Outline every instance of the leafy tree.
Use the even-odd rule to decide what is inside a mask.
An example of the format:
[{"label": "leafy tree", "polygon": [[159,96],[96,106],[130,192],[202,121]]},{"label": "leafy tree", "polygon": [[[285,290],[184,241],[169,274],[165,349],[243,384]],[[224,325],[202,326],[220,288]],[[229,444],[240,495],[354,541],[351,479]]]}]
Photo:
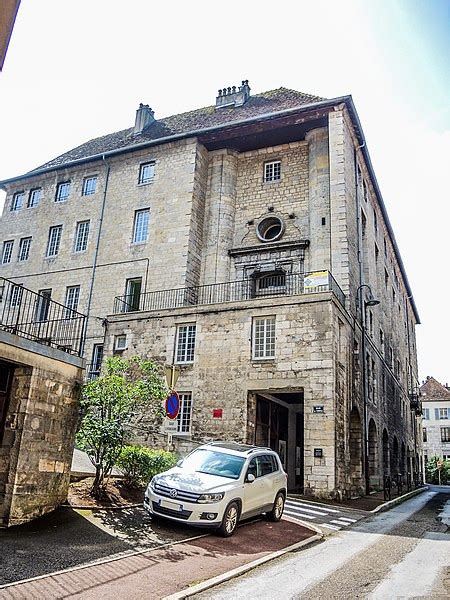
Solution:
[{"label": "leafy tree", "polygon": [[155,423],[155,427],[161,423],[164,414],[163,400],[167,394],[167,387],[161,375],[160,366],[150,360],[137,357],[127,359],[120,357],[111,357],[106,360],[106,364],[100,377],[85,384],[82,389],[81,402],[82,420],[76,439],[79,448],[86,451],[96,471],[91,495],[98,498],[102,496],[105,486],[105,480],[110,474],[120,455],[126,440],[129,424],[137,410],[145,410],[149,418]]},{"label": "leafy tree", "polygon": [[[439,484],[439,479],[442,486],[450,482],[450,460],[443,461],[441,457],[437,456],[432,456],[426,463],[425,469],[426,471],[426,479],[428,483]],[[442,461],[442,464],[440,470],[438,466],[438,461]],[[439,470],[441,475],[439,477]]]}]

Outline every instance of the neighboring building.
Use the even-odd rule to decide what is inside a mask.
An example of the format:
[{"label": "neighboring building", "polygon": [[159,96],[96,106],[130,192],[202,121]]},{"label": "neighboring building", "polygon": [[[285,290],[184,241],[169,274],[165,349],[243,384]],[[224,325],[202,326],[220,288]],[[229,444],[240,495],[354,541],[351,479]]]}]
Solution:
[{"label": "neighboring building", "polygon": [[[284,457],[291,487],[320,496],[345,496],[382,486],[383,474],[419,471],[421,450],[415,332],[419,318],[351,96],[328,100],[283,88],[252,96],[247,80],[239,87],[220,90],[214,106],[158,120],[148,106],[140,105],[133,128],[90,141],[27,174],[3,182],[7,197],[0,228],[3,273],[88,315],[86,348],[90,377],[98,374],[104,353],[142,354],[181,368],[177,386],[182,402],[176,439],[181,450],[213,437],[268,444]],[[143,415],[135,434],[150,444],[154,433]]]},{"label": "neighboring building", "polygon": [[450,461],[450,389],[447,384],[443,385],[432,377],[427,377],[426,381],[422,385],[420,390],[423,407],[423,448],[425,463],[430,457],[437,456],[442,459]]},{"label": "neighboring building", "polygon": [[2,71],[7,51],[14,26],[15,21],[21,0],[2,0],[0,7],[0,71]]}]

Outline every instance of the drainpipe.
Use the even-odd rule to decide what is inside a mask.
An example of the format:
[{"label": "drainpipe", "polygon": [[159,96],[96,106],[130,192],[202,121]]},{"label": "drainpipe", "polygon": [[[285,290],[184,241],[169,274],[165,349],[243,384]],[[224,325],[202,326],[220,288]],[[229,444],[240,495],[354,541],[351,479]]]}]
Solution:
[{"label": "drainpipe", "polygon": [[106,201],[108,183],[109,181],[110,169],[110,165],[107,161],[103,153],[102,158],[105,165],[105,180],[100,217],[93,260],[91,280],[86,311],[86,317],[85,328],[81,350],[81,355],[84,352],[85,342],[92,301],[93,291],[97,266],[100,240],[103,221]]}]

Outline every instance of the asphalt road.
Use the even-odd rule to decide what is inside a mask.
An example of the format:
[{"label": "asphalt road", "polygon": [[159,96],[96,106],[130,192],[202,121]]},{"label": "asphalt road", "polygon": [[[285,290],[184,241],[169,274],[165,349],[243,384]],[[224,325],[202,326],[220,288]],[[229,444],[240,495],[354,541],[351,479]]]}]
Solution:
[{"label": "asphalt road", "polygon": [[435,487],[387,512],[376,515],[338,532],[324,541],[289,558],[284,558],[233,581],[195,596],[196,600],[236,600],[252,598],[272,600],[276,599],[341,600],[367,598],[378,600],[386,600],[423,597],[429,599],[450,597],[450,487]]}]

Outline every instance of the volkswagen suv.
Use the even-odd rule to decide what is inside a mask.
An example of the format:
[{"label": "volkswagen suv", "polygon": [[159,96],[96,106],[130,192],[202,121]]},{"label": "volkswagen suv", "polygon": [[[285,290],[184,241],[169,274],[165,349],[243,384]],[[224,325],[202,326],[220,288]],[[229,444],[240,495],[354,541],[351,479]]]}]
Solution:
[{"label": "volkswagen suv", "polygon": [[153,477],[145,492],[144,507],[152,515],[191,525],[215,528],[222,536],[227,537],[233,534],[240,520],[263,513],[272,521],[279,521],[282,517],[287,489],[287,476],[283,469],[278,455],[272,449],[235,443],[215,442],[199,447],[178,463],[176,467]]}]

